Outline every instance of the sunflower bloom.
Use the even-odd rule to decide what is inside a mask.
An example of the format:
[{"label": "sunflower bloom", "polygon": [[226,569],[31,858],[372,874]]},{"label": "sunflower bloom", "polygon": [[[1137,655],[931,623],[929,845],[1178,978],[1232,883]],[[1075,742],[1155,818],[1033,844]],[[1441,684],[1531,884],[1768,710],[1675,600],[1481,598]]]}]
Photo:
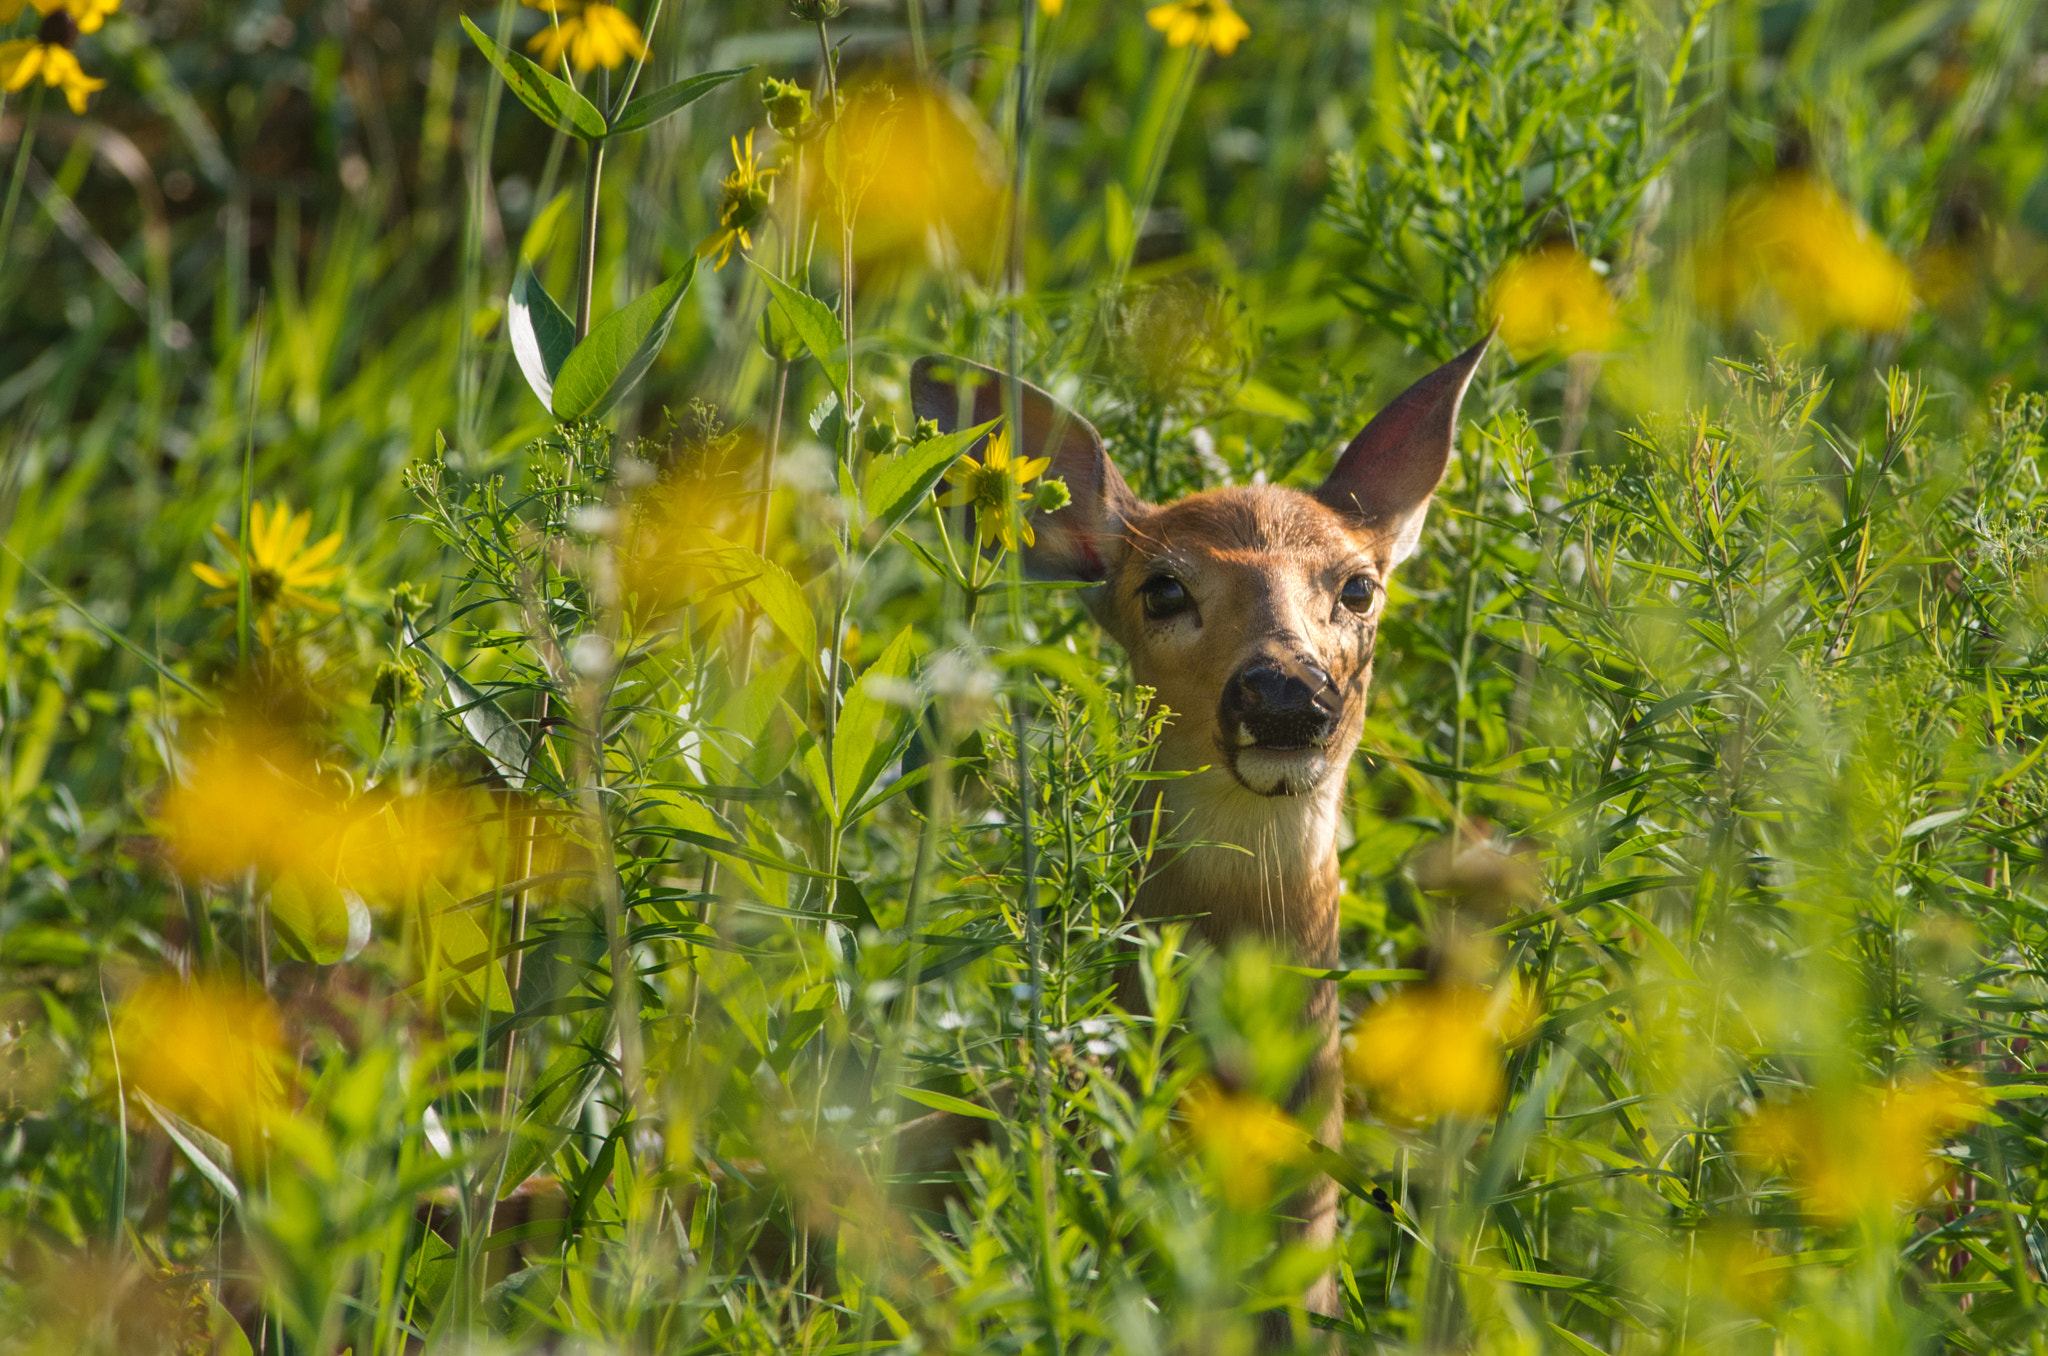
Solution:
[{"label": "sunflower bloom", "polygon": [[1367,1014],[1355,1025],[1346,1063],[1352,1076],[1369,1090],[1376,1108],[1400,1120],[1421,1121],[1448,1114],[1476,1117],[1493,1112],[1504,1094],[1503,1046],[1525,1034],[1534,1018],[1533,1003],[1514,989],[1505,994],[1462,984],[1446,984],[1402,992]]},{"label": "sunflower bloom", "polygon": [[599,67],[615,69],[630,59],[645,59],[647,50],[640,27],[619,8],[607,3],[574,4],[569,0],[548,0],[530,6],[550,13],[555,20],[528,41],[527,50],[536,54],[537,63],[546,69],[559,66],[565,57],[578,72],[589,72]]},{"label": "sunflower bloom", "polygon": [[714,269],[722,269],[729,260],[735,244],[748,253],[754,248],[749,229],[760,221],[772,200],[770,182],[779,171],[774,169],[763,169],[756,158],[752,132],[750,128],[743,147],[738,137],[731,140],[735,168],[722,181],[719,229],[697,248],[698,258],[713,259]]},{"label": "sunflower bloom", "polygon": [[[332,614],[336,606],[305,591],[335,581],[342,573],[341,567],[324,565],[343,541],[338,531],[307,547],[312,522],[310,509],[294,515],[281,498],[274,506],[252,505],[248,566],[250,603],[267,625],[270,614],[283,605]],[[192,564],[193,574],[218,591],[207,598],[208,603],[233,607],[238,601],[242,561],[240,544],[216,524],[213,533],[235,560],[234,570],[225,572],[201,561]]]},{"label": "sunflower bloom", "polygon": [[1222,1186],[1224,1197],[1235,1208],[1248,1211],[1260,1208],[1271,1200],[1273,1170],[1303,1161],[1310,1136],[1291,1118],[1264,1098],[1231,1094],[1207,1079],[1190,1090],[1181,1103],[1189,1141],[1198,1149]]},{"label": "sunflower bloom", "polygon": [[963,460],[947,476],[953,489],[939,501],[946,507],[970,507],[974,513],[979,546],[986,550],[1000,543],[1007,551],[1035,543],[1035,533],[1029,520],[1020,511],[1013,520],[1012,506],[1034,498],[1024,487],[1050,467],[1050,457],[1012,459],[1007,431],[999,430],[989,436],[981,461]]},{"label": "sunflower bloom", "polygon": [[1147,22],[1154,28],[1165,34],[1169,45],[1177,47],[1195,45],[1208,48],[1221,56],[1229,56],[1241,41],[1250,35],[1250,27],[1231,7],[1227,0],[1171,0],[1147,10]]},{"label": "sunflower bloom", "polygon": [[1615,303],[1605,284],[1584,256],[1560,241],[1510,261],[1493,281],[1490,310],[1501,326],[1501,338],[1519,360],[1547,352],[1567,353],[1607,351],[1612,345],[1619,327]]},{"label": "sunflower bloom", "polygon": [[[40,77],[46,86],[60,89],[74,114],[84,115],[89,95],[105,87],[105,81],[86,76],[72,49],[83,26],[69,9],[55,8],[48,10],[35,36],[0,43],[0,88],[10,93],[22,91]],[[96,16],[92,26],[97,27],[104,17],[95,6],[80,6]]]}]

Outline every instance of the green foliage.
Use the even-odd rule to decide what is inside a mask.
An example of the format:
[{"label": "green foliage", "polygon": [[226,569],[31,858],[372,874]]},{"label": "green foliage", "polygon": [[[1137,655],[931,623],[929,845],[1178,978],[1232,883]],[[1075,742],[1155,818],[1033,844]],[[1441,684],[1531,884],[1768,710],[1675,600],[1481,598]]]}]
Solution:
[{"label": "green foliage", "polygon": [[[2021,5],[1246,2],[1253,37],[1228,58],[1168,45],[1140,8],[1069,2],[791,17],[750,5],[646,6],[647,61],[551,73],[519,53],[553,14],[169,5],[113,15],[78,51],[107,84],[82,120],[6,95],[10,222],[0,249],[0,1351],[1231,1351],[1337,1342],[1364,1350],[2025,1351],[2042,1345],[2048,779],[2048,406],[2040,395],[2048,36]],[[1502,1053],[1497,1110],[1415,1124],[1354,1088],[1341,1141],[1308,1147],[1282,1111],[1306,1059],[1291,958],[1250,947],[1219,958],[1131,910],[1164,845],[1146,808],[1162,721],[1073,597],[982,555],[933,493],[991,427],[904,436],[908,363],[931,351],[1017,368],[1088,415],[1149,498],[1223,482],[1313,485],[1376,406],[1491,322],[1502,267],[1560,242],[1584,257],[1619,319],[1613,351],[1489,358],[1419,553],[1395,580],[1340,846],[1346,1021],[1463,973],[1527,1016]],[[1725,235],[1729,202],[1792,173],[1822,182],[1917,281],[1902,330],[1760,334],[1702,280]],[[218,527],[282,576],[306,540],[256,550],[247,505],[276,496],[343,538],[344,579],[240,627],[192,574]],[[262,1001],[138,1034],[121,1021],[141,982],[167,973]],[[1343,1188],[1332,1249],[1295,1244],[1277,1221],[1318,1171]],[[242,793],[206,800],[209,755],[232,736],[259,750]],[[261,863],[208,876],[192,835]],[[1299,1298],[1329,1271],[1342,1312],[1310,1320]],[[711,266],[740,203],[748,266]],[[1025,190],[976,223],[969,181]]]}]

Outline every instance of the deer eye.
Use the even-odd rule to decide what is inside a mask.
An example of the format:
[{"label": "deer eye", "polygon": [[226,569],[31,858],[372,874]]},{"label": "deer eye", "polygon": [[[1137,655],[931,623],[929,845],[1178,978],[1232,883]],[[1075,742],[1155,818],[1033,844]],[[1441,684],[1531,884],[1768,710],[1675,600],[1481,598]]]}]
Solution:
[{"label": "deer eye", "polygon": [[1355,614],[1364,615],[1371,609],[1377,590],[1377,585],[1369,576],[1359,575],[1347,580],[1340,589],[1339,600],[1344,607]]},{"label": "deer eye", "polygon": [[1190,608],[1192,600],[1184,584],[1173,575],[1154,575],[1140,587],[1139,593],[1146,618],[1152,620],[1164,620],[1178,615]]}]

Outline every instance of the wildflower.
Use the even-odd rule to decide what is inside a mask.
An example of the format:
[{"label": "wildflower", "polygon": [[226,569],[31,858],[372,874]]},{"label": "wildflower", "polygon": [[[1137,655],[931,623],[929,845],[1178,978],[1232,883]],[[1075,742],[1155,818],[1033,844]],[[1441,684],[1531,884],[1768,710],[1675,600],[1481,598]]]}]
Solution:
[{"label": "wildflower", "polygon": [[1270,1202],[1272,1170],[1302,1161],[1309,1138],[1298,1124],[1266,1099],[1230,1093],[1207,1079],[1191,1089],[1180,1105],[1189,1136],[1221,1183],[1226,1201],[1240,1210],[1254,1210]]},{"label": "wildflower", "polygon": [[290,745],[254,729],[233,729],[188,761],[183,776],[160,807],[161,832],[179,866],[193,876],[221,879],[251,868],[273,875],[297,873],[332,874],[339,845],[343,801],[325,788],[312,762]]},{"label": "wildflower", "polygon": [[1028,519],[1020,514],[1013,520],[1012,505],[1033,498],[1024,487],[1050,466],[1050,458],[1012,458],[1007,430],[997,430],[988,437],[981,461],[963,460],[947,476],[954,488],[939,502],[948,507],[968,506],[974,511],[979,545],[985,550],[999,543],[1007,550],[1017,550],[1020,538],[1024,545],[1035,544],[1035,533]]},{"label": "wildflower", "polygon": [[88,34],[96,32],[103,26],[105,19],[119,10],[121,0],[0,0],[0,25],[12,25],[24,10],[31,7],[46,18],[61,11],[67,13],[76,23],[78,32]]},{"label": "wildflower", "polygon": [[1489,307],[1500,325],[1501,337],[1517,360],[1546,352],[1569,353],[1610,349],[1618,327],[1614,299],[1587,259],[1566,243],[1556,242],[1510,261],[1494,279]]},{"label": "wildflower", "polygon": [[1064,0],[1038,0],[1040,12],[1046,17],[1057,17],[1063,10]]},{"label": "wildflower", "polygon": [[1206,47],[1222,56],[1229,56],[1241,41],[1250,35],[1249,25],[1233,10],[1227,0],[1171,0],[1147,10],[1147,21],[1155,29],[1164,32],[1170,45],[1177,47],[1193,44]]},{"label": "wildflower", "polygon": [[[69,9],[58,8],[47,12],[34,37],[0,42],[0,88],[10,93],[22,91],[39,76],[47,86],[61,89],[73,113],[84,115],[89,95],[105,86],[106,81],[87,77],[72,50],[83,27]],[[84,6],[95,18],[95,29],[104,15],[95,7]]]},{"label": "wildflower", "polygon": [[769,181],[780,171],[761,168],[756,158],[752,130],[749,130],[743,150],[738,138],[731,139],[735,166],[721,184],[720,229],[701,244],[697,252],[700,258],[716,257],[712,266],[722,269],[729,260],[735,243],[748,252],[754,247],[749,229],[761,219],[772,199]]},{"label": "wildflower", "polygon": [[1873,1210],[1920,1203],[1940,1184],[1939,1165],[1933,1153],[1939,1138],[1974,1116],[1984,1103],[1981,1091],[1961,1077],[1946,1073],[1912,1079],[1886,1090],[1860,1090],[1845,1097],[1811,1098],[1764,1108],[1742,1132],[1744,1149],[1759,1157],[1788,1165],[1814,1214],[1842,1223]]},{"label": "wildflower", "polygon": [[[251,513],[247,565],[250,604],[268,626],[269,614],[283,605],[329,613],[338,611],[335,605],[305,591],[331,582],[342,574],[341,567],[324,565],[342,543],[341,533],[333,533],[310,546],[305,545],[312,526],[310,509],[294,515],[281,498],[273,505],[253,504]],[[207,598],[208,603],[229,606],[237,605],[243,561],[238,541],[215,524],[214,535],[237,562],[232,574],[200,561],[192,563],[193,574],[218,591]]]},{"label": "wildflower", "polygon": [[811,121],[813,111],[811,91],[797,82],[770,77],[764,81],[761,95],[770,127],[785,137],[794,137],[803,131]]},{"label": "wildflower", "polygon": [[246,1155],[283,1106],[283,1033],[276,1011],[260,993],[216,980],[187,984],[167,976],[147,980],[122,1004],[113,1026],[114,1046],[123,1083],[143,1093],[164,1108],[202,1127]]},{"label": "wildflower", "polygon": [[527,50],[538,54],[537,63],[545,68],[556,67],[566,57],[575,70],[586,72],[602,67],[615,70],[629,58],[645,60],[647,50],[640,27],[619,8],[605,2],[580,3],[576,0],[523,0],[530,7],[545,10],[554,20],[528,41]]},{"label": "wildflower", "polygon": [[1775,296],[1801,330],[1812,334],[1837,326],[1876,332],[1900,328],[1910,315],[1913,293],[1911,273],[1830,188],[1802,174],[1788,174],[1764,188],[1743,193],[1730,208],[1719,244],[1703,257],[1696,280],[1703,301],[1725,314],[1736,313],[1762,292]]},{"label": "wildflower", "polygon": [[1533,1003],[1515,989],[1489,992],[1470,985],[1446,984],[1401,993],[1362,1018],[1354,1028],[1347,1064],[1353,1077],[1373,1092],[1377,1104],[1401,1120],[1425,1120],[1448,1114],[1482,1116],[1497,1108],[1504,1091],[1503,1045],[1524,1035],[1534,1019]]},{"label": "wildflower", "polygon": [[971,267],[986,256],[1000,223],[1003,186],[993,139],[971,104],[939,85],[910,85],[900,89],[880,82],[861,85],[848,96],[845,114],[826,136],[817,168],[839,191],[820,195],[829,222],[843,228],[851,218],[857,261],[873,264],[908,264],[936,254],[938,263]]},{"label": "wildflower", "polygon": [[807,22],[826,22],[837,18],[844,12],[845,6],[842,0],[792,0],[790,12],[792,16]]}]

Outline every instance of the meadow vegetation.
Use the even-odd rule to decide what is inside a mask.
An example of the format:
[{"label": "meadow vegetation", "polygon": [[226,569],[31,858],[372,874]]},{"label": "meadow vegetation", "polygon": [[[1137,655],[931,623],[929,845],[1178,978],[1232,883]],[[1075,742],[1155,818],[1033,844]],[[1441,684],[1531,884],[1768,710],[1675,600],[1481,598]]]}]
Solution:
[{"label": "meadow vegetation", "polygon": [[[1249,1352],[1280,1312],[1304,1351],[1869,1353],[2048,1350],[2048,1077],[2038,1070],[2048,971],[2048,25],[2025,0],[1168,0],[307,4],[294,0],[0,0],[0,1352]],[[1312,486],[1379,403],[1498,324],[1420,551],[1396,576],[1341,846],[1348,1098],[1342,1143],[1311,1142],[1287,1107],[1308,1048],[1290,1016],[1310,975],[1255,947],[1217,957],[1129,908],[1162,847],[1143,809],[1161,720],[1070,590],[1023,576],[1019,540],[1067,491],[1002,425],[943,432],[913,417],[907,371],[926,352],[968,356],[1045,386],[1091,418],[1144,498],[1251,482]],[[1345,1188],[1334,1251],[1287,1246],[1275,1214],[1312,1173]],[[896,1131],[934,1111],[981,1131],[958,1156]],[[1303,1287],[1333,1267],[1343,1312],[1303,1314]]]}]

